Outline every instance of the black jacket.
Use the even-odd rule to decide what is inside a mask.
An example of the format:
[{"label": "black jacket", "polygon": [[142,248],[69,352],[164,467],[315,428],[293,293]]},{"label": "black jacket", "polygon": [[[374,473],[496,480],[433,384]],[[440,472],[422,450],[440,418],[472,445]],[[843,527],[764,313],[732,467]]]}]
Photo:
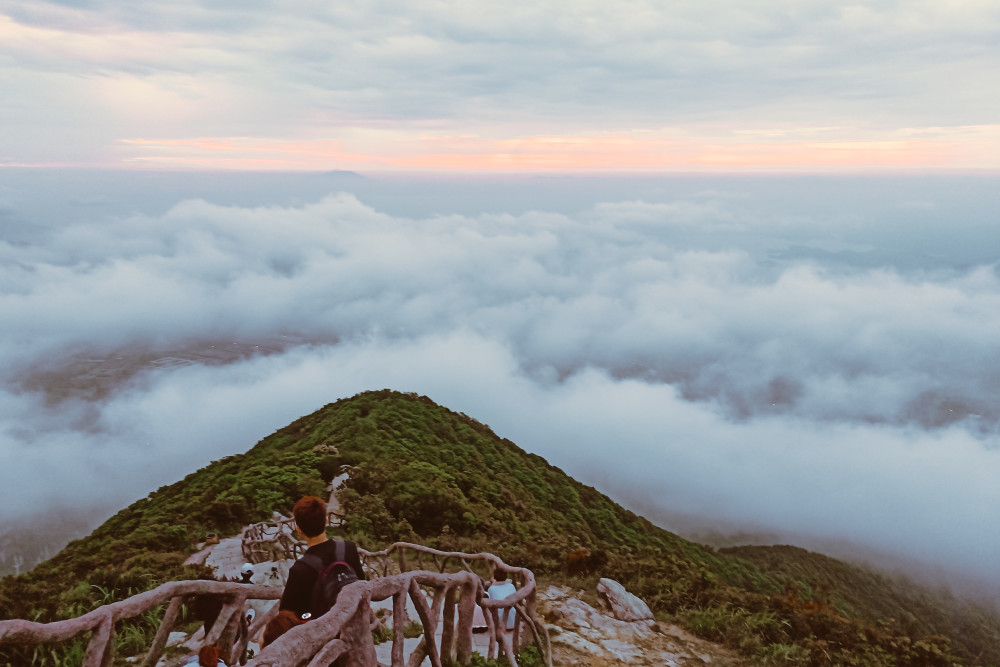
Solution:
[{"label": "black jacket", "polygon": [[[288,609],[300,616],[304,613],[310,611],[313,587],[318,576],[318,572],[300,559],[294,563],[290,569],[288,579],[278,607],[282,610]],[[330,539],[307,549],[306,554],[315,554],[322,559],[324,567],[334,561],[336,540]],[[345,540],[345,560],[355,572],[360,580],[366,580],[356,545],[353,541]]]}]

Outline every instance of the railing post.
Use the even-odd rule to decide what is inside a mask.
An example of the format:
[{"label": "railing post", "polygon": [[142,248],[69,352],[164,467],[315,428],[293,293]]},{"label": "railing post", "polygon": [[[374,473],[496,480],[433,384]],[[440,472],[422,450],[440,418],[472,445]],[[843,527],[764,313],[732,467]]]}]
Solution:
[{"label": "railing post", "polygon": [[456,609],[456,603],[457,587],[450,584],[444,589],[444,604],[442,620],[442,629],[440,650],[440,654],[443,660],[454,658],[455,613]]},{"label": "railing post", "polygon": [[408,621],[408,617],[406,603],[406,591],[400,590],[393,595],[393,644],[391,654],[391,661],[392,667],[403,667],[404,649],[405,638],[404,635],[404,628]]},{"label": "railing post", "polygon": [[223,635],[227,631],[234,616],[237,612],[237,606],[239,603],[233,595],[224,604],[210,631],[206,633],[204,643],[219,646],[222,648],[220,642]]},{"label": "railing post", "polygon": [[546,627],[537,616],[537,590],[532,590],[525,601],[525,609],[527,618],[530,620],[530,627],[539,650],[544,655],[547,667],[552,667],[552,651],[551,642]]},{"label": "railing post", "polygon": [[220,656],[226,664],[231,666],[239,660],[234,657],[236,639],[239,633],[240,626],[245,624],[245,619],[243,615],[244,601],[238,598],[235,602],[237,608],[225,626],[218,640],[217,645],[220,649]]},{"label": "railing post", "polygon": [[460,665],[468,665],[471,659],[472,649],[472,628],[478,583],[478,578],[473,574],[466,571],[464,580],[461,584],[461,590],[458,607],[458,624],[456,629],[455,646],[455,655]]},{"label": "railing post", "polygon": [[344,656],[343,663],[344,667],[379,667],[370,628],[369,619],[371,615],[369,594],[365,593],[361,598],[355,611],[342,627],[339,636],[348,646],[348,651]]},{"label": "railing post", "polygon": [[110,609],[106,609],[102,619],[94,630],[83,661],[83,667],[111,667],[114,655],[114,618]]},{"label": "railing post", "polygon": [[518,612],[517,606],[512,606],[509,610],[509,614],[513,615],[514,621],[511,634],[512,644],[515,654],[519,653],[521,649],[520,637],[522,621],[522,614]]},{"label": "railing post", "polygon": [[492,660],[495,658],[498,644],[497,631],[497,626],[494,617],[493,609],[489,609],[482,605],[483,592],[477,594],[478,599],[477,602],[482,608],[483,613],[486,620],[488,636],[487,656],[487,660]]},{"label": "railing post", "polygon": [[437,609],[432,610],[428,608],[427,602],[415,578],[411,578],[409,586],[410,596],[414,602],[416,609],[424,628],[425,649],[433,667],[441,667],[441,658],[438,650],[434,643],[434,639],[436,632],[436,617]]},{"label": "railing post", "polygon": [[180,613],[183,602],[183,596],[174,596],[171,600],[165,612],[162,620],[156,634],[143,662],[141,667],[154,667],[159,659],[168,640],[169,634],[172,630]]}]

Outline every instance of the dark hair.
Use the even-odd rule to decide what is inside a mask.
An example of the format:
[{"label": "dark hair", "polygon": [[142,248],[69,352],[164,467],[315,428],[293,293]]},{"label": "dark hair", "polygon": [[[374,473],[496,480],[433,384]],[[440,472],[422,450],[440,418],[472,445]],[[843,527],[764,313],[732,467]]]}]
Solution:
[{"label": "dark hair", "polygon": [[286,609],[280,611],[277,616],[267,623],[264,629],[261,642],[261,649],[272,643],[278,638],[292,628],[300,624],[298,616],[291,610]]},{"label": "dark hair", "polygon": [[198,664],[203,667],[217,667],[220,657],[219,655],[220,651],[218,647],[214,645],[205,645],[199,650],[198,657],[199,659]]},{"label": "dark hair", "polygon": [[293,513],[297,527],[306,537],[315,537],[324,532],[327,522],[327,506],[323,500],[314,496],[306,496],[297,501],[293,508]]},{"label": "dark hair", "polygon": [[506,570],[497,569],[494,575],[495,581],[500,582],[506,581],[508,577]]}]

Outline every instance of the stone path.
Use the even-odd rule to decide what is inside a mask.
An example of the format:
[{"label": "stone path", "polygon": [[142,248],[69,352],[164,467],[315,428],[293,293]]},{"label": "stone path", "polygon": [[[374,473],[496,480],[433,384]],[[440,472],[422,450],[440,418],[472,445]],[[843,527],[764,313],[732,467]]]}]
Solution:
[{"label": "stone path", "polygon": [[213,546],[204,563],[206,565],[214,570],[217,579],[230,578],[239,579],[241,567],[247,562],[242,552],[242,536],[237,536],[220,540],[219,544]]},{"label": "stone path", "polygon": [[332,513],[337,518],[337,524],[341,513],[341,506],[337,494],[340,488],[348,478],[348,473],[343,473],[333,479],[329,486],[330,493],[327,505],[328,512]]}]

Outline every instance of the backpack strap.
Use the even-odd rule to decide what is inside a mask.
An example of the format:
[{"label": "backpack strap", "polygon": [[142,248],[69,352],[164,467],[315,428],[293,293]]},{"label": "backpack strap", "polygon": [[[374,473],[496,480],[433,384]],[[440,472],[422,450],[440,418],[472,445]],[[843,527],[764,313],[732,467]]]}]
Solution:
[{"label": "backpack strap", "polygon": [[315,554],[309,553],[304,554],[299,560],[305,563],[320,574],[329,569],[334,565],[341,564],[346,565],[350,570],[350,566],[346,561],[346,542],[339,539],[335,541],[334,560],[329,564],[325,566],[321,557]]},{"label": "backpack strap", "polygon": [[299,560],[315,570],[317,573],[321,573],[324,568],[323,560],[318,555],[306,553]]},{"label": "backpack strap", "polygon": [[343,540],[337,540],[335,544],[335,553],[334,562],[346,562],[346,542]]}]

